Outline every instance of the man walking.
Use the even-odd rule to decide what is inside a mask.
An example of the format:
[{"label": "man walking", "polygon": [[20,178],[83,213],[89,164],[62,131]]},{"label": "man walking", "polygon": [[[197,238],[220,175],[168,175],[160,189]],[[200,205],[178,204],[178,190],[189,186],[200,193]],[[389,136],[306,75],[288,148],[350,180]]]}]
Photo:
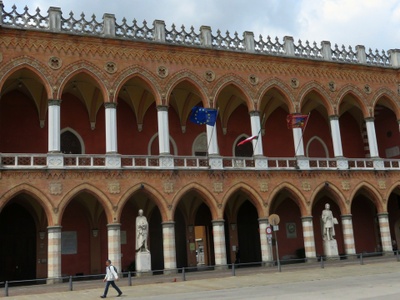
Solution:
[{"label": "man walking", "polygon": [[107,296],[108,291],[110,284],[118,293],[118,297],[122,295],[122,292],[115,283],[114,280],[118,280],[118,275],[114,266],[111,265],[111,261],[107,259],[106,264],[106,275],[104,279],[103,278],[103,282],[106,282],[104,293],[100,298],[106,298]]}]

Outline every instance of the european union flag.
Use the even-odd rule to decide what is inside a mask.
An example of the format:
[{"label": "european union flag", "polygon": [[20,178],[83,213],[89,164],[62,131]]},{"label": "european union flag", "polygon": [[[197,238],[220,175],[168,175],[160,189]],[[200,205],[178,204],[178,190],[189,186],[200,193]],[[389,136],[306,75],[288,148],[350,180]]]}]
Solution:
[{"label": "european union flag", "polygon": [[196,106],[192,108],[192,111],[189,119],[192,122],[199,125],[206,124],[212,126],[214,126],[216,122],[218,111],[215,109],[199,107]]}]

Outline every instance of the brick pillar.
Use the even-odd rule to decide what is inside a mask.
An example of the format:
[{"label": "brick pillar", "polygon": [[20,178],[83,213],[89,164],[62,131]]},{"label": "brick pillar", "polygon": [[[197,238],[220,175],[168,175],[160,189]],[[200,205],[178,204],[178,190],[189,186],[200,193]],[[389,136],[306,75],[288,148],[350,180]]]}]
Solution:
[{"label": "brick pillar", "polygon": [[302,217],[303,235],[304,242],[305,254],[306,258],[316,258],[316,254],[315,243],[313,225],[312,216],[304,216],[306,217]]},{"label": "brick pillar", "polygon": [[164,269],[165,269],[164,273],[168,273],[168,270],[172,270],[176,269],[177,266],[176,261],[176,257],[175,234],[175,222],[163,222],[162,224],[163,240],[163,245],[164,265]]},{"label": "brick pillar", "polygon": [[48,283],[54,283],[58,282],[61,275],[61,226],[50,226],[47,228],[48,232],[48,273],[47,275],[48,279]]},{"label": "brick pillar", "polygon": [[213,220],[212,222],[213,230],[214,246],[215,262],[216,266],[223,266],[227,264],[226,253],[225,232],[224,224],[225,220]]},{"label": "brick pillar", "polygon": [[356,254],[356,253],[353,228],[352,220],[352,216],[353,215],[350,214],[346,215],[342,215],[341,217],[342,221],[343,235],[344,242],[345,252],[347,255],[351,255]]},{"label": "brick pillar", "polygon": [[269,262],[273,261],[272,247],[268,242],[266,233],[266,229],[269,223],[267,218],[260,218],[258,219],[259,223],[260,239],[261,247],[261,252],[262,262]]},{"label": "brick pillar", "polygon": [[121,266],[121,247],[120,234],[120,230],[121,224],[117,223],[113,223],[111,224],[107,224],[108,244],[108,259],[110,259],[113,265],[114,265],[120,273],[122,269]]},{"label": "brick pillar", "polygon": [[379,213],[378,216],[380,230],[382,247],[383,252],[389,252],[393,250],[392,247],[392,241],[390,231],[388,216],[388,213]]}]

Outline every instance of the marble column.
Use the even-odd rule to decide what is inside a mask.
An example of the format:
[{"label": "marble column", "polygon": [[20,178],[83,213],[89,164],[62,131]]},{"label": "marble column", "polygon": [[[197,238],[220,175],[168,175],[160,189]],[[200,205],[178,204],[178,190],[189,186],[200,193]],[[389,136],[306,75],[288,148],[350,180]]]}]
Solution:
[{"label": "marble column", "polygon": [[335,158],[337,158],[337,167],[340,169],[348,169],[348,162],[343,156],[343,150],[342,146],[340,128],[339,121],[339,117],[335,115],[329,117],[330,119],[330,124],[332,140],[334,153]]},{"label": "marble column", "polygon": [[367,132],[369,149],[371,158],[378,157],[379,157],[378,147],[377,143],[375,127],[374,122],[374,118],[366,118],[365,120]]},{"label": "marble column", "polygon": [[169,126],[168,115],[168,106],[157,106],[158,131],[159,146],[160,166],[162,168],[174,168],[174,161],[170,154]]},{"label": "marble column", "polygon": [[378,216],[380,232],[381,237],[382,251],[385,252],[389,252],[393,250],[392,247],[392,242],[388,217],[388,213],[379,213]]},{"label": "marble column", "polygon": [[48,100],[48,151],[49,153],[60,152],[60,110],[61,100],[55,100],[52,99]]},{"label": "marble column", "polygon": [[48,256],[47,260],[48,266],[48,273],[47,275],[48,279],[47,283],[55,283],[60,281],[61,273],[61,232],[62,226],[47,226],[48,234]]},{"label": "marble column", "polygon": [[315,242],[313,224],[312,216],[306,216],[302,217],[303,234],[305,253],[305,255],[307,259],[315,259],[316,257],[316,253]]},{"label": "marble column", "polygon": [[353,226],[352,221],[352,216],[353,215],[350,214],[341,216],[344,244],[345,251],[346,255],[352,255],[356,254]]},{"label": "marble column", "polygon": [[214,246],[215,262],[216,266],[227,266],[226,250],[225,235],[224,220],[213,220],[212,222],[213,230]]},{"label": "marble column", "polygon": [[164,273],[169,273],[172,271],[176,271],[177,266],[176,259],[175,233],[175,222],[171,221],[171,222],[162,222],[163,244],[164,266]]},{"label": "marble column", "polygon": [[297,127],[292,129],[293,133],[293,139],[294,143],[295,155],[297,162],[297,167],[300,169],[309,169],[309,160],[305,158],[303,134],[302,128],[297,128]]},{"label": "marble column", "polygon": [[105,108],[105,119],[106,141],[106,153],[116,153],[118,152],[117,147],[117,120],[116,111],[117,103],[111,102],[109,102],[104,104]]},{"label": "marble column", "polygon": [[117,223],[110,223],[112,224],[107,224],[108,246],[108,259],[110,259],[112,263],[117,269],[120,273],[122,271],[121,264],[121,243],[120,230],[121,224]]},{"label": "marble column", "polygon": [[252,111],[251,113],[250,111],[251,128],[252,136],[258,136],[258,139],[254,139],[252,142],[253,146],[253,155],[256,156],[263,156],[262,136],[261,131],[261,126],[259,112],[257,111]]},{"label": "marble column", "polygon": [[209,165],[211,169],[223,169],[223,164],[221,156],[219,154],[218,140],[217,136],[217,132],[216,123],[214,126],[206,125],[207,139],[208,157],[209,161]]},{"label": "marble column", "polygon": [[267,238],[266,229],[269,223],[268,222],[268,218],[258,218],[259,224],[260,241],[261,245],[261,252],[262,262],[264,263],[271,262],[273,261],[272,244],[269,244]]}]

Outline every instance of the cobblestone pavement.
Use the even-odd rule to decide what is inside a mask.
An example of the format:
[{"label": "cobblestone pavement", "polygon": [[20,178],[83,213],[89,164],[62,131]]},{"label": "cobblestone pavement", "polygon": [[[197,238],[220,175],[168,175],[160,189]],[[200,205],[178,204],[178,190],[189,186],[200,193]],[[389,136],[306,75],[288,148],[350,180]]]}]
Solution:
[{"label": "cobblestone pavement", "polygon": [[[122,278],[118,283],[124,294],[120,299],[243,299],[250,298],[254,299],[338,299],[400,299],[400,275],[400,264],[392,255],[377,259],[365,259],[362,266],[358,260],[324,262],[324,266],[317,262],[292,265],[283,265],[280,273],[276,267],[263,267],[237,268],[234,276],[231,270],[222,270],[186,273],[184,282],[182,274],[145,276],[132,279],[132,286],[129,286],[127,278]],[[69,291],[68,283],[60,284],[13,287],[9,288],[9,297],[5,297],[4,288],[0,289],[0,298],[21,300],[32,299],[75,299],[99,299],[105,284],[100,280],[74,282],[73,291]],[[115,298],[116,294],[115,290],[111,286],[107,298]]]}]

